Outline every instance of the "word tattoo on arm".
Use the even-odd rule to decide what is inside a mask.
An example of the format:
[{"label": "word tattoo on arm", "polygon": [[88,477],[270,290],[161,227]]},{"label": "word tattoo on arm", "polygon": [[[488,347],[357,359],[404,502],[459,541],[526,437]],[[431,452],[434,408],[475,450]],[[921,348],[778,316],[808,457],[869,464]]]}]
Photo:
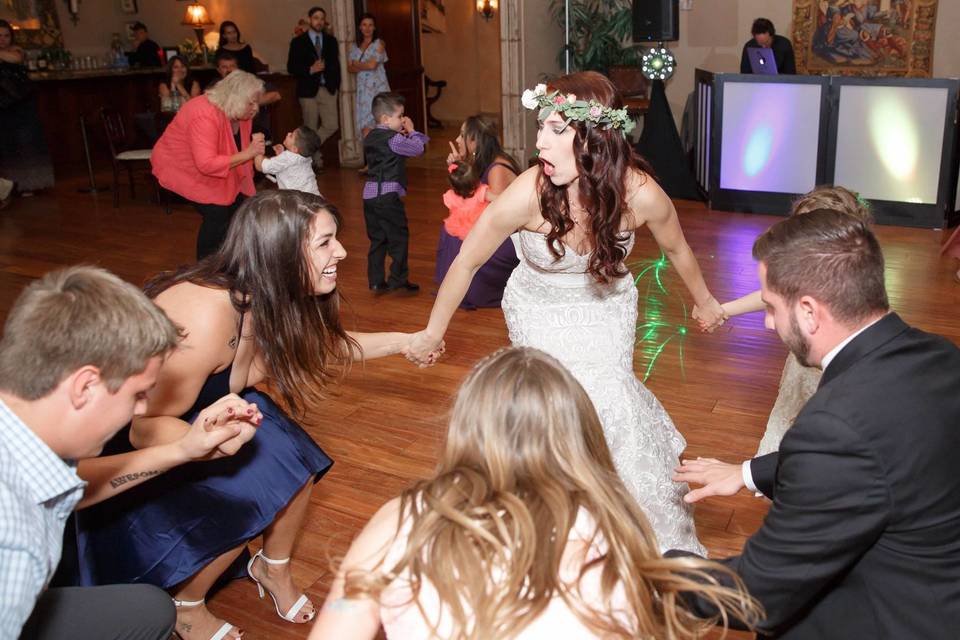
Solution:
[{"label": "word tattoo on arm", "polygon": [[110,480],[110,487],[117,488],[129,482],[136,480],[152,477],[161,473],[158,469],[149,471],[138,472],[119,476]]}]

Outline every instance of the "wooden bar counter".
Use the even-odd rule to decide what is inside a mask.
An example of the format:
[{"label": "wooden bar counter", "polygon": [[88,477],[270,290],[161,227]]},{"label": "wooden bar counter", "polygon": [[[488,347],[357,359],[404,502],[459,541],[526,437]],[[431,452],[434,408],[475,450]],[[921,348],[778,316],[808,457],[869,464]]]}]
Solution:
[{"label": "wooden bar counter", "polygon": [[[122,115],[130,145],[141,147],[150,147],[149,141],[138,135],[134,122],[137,114],[154,113],[161,119],[158,92],[159,83],[165,81],[165,67],[152,69],[55,71],[30,73],[37,93],[39,117],[43,125],[54,166],[58,175],[70,175],[86,170],[80,122],[81,116],[85,122],[93,169],[106,168],[110,161],[109,151],[100,120],[100,110],[105,107],[116,109]],[[300,124],[300,110],[295,94],[295,77],[280,73],[268,73],[258,76],[277,87],[284,99],[270,107],[271,130],[281,136]],[[216,77],[216,70],[210,66],[190,68],[192,75],[204,86]]]}]

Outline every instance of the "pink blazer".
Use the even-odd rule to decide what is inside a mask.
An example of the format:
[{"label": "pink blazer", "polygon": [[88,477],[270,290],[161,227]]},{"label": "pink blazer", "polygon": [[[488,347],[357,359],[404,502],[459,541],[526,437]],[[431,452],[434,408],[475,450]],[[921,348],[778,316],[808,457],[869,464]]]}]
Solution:
[{"label": "pink blazer", "polygon": [[[251,197],[255,192],[252,160],[230,169],[230,158],[238,151],[229,120],[225,113],[203,95],[192,99],[183,105],[154,147],[151,156],[152,172],[163,187],[196,203],[226,205],[233,203],[239,192]],[[251,140],[252,120],[240,120],[239,129],[242,148],[247,148]]]}]

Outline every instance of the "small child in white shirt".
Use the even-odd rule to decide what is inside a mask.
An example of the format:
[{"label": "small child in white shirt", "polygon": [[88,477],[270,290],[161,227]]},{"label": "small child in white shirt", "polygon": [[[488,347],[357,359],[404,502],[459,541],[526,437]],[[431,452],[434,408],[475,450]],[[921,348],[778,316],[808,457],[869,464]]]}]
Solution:
[{"label": "small child in white shirt", "polygon": [[267,158],[263,155],[255,156],[254,166],[282,189],[290,189],[320,195],[316,178],[312,165],[314,154],[319,150],[321,143],[318,134],[308,127],[302,126],[288,133],[285,138],[283,144],[274,145],[275,157]]}]

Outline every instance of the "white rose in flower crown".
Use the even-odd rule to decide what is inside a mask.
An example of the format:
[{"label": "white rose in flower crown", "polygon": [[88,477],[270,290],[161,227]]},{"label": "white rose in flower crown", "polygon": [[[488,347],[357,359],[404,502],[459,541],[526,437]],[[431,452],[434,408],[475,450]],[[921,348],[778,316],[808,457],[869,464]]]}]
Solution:
[{"label": "white rose in flower crown", "polygon": [[523,93],[521,99],[522,104],[525,108],[529,109],[533,109],[537,108],[538,104],[537,94],[532,90],[526,89]]},{"label": "white rose in flower crown", "polygon": [[535,95],[546,95],[547,88],[545,84],[541,83],[536,85],[534,91]]}]

